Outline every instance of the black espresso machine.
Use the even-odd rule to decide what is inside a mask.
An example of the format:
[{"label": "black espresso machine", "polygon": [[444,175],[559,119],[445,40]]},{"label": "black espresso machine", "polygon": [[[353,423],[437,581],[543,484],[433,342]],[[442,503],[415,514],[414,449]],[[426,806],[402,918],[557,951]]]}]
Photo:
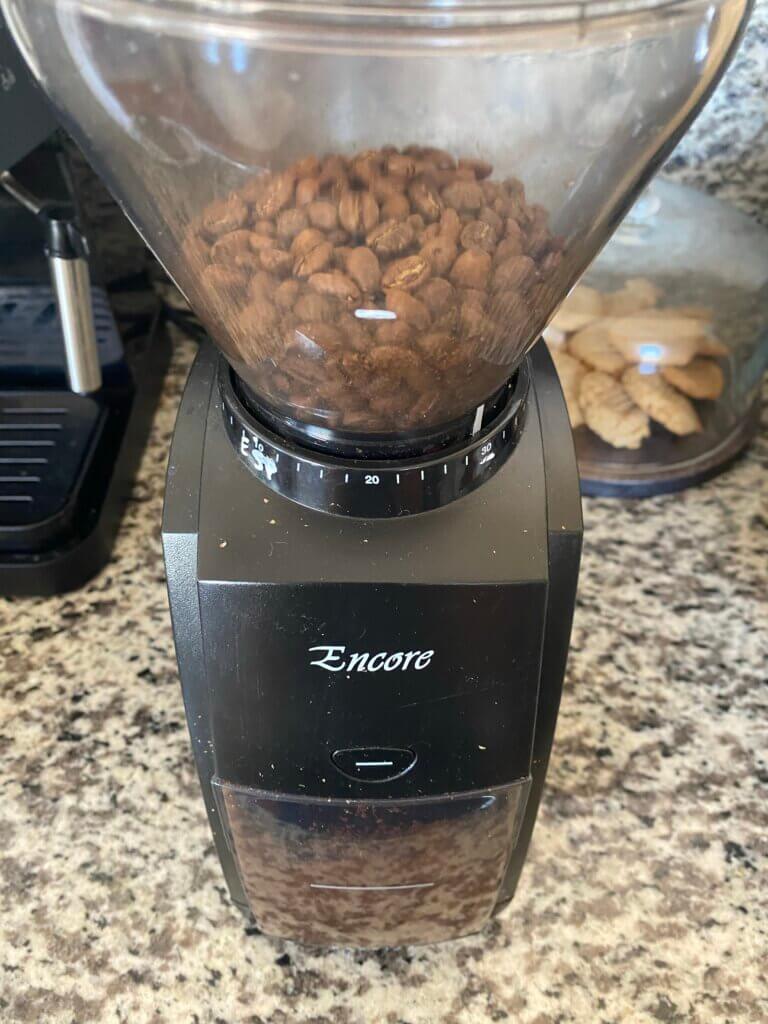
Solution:
[{"label": "black espresso machine", "polygon": [[[11,25],[77,138],[195,309],[214,343],[202,346],[182,401],[170,456],[163,533],[171,610],[187,717],[208,815],[232,899],[268,934],[314,943],[377,946],[448,939],[479,929],[510,900],[518,883],[541,795],[560,700],[582,542],[579,490],[567,413],[551,362],[537,338],[555,309],[712,88],[746,18],[747,3],[551,4],[341,5],[145,1],[3,0]],[[614,418],[631,411],[620,381],[598,372],[589,393]]]}]

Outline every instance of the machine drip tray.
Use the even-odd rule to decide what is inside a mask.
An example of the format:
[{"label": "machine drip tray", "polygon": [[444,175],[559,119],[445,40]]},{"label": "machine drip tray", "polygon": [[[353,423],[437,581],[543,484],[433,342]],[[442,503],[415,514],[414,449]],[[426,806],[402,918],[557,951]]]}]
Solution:
[{"label": "machine drip tray", "polygon": [[102,431],[105,417],[104,409],[92,398],[69,393],[46,391],[0,392],[0,547],[4,552],[16,551],[32,553],[52,543],[71,528],[73,517],[76,513],[83,469]]}]

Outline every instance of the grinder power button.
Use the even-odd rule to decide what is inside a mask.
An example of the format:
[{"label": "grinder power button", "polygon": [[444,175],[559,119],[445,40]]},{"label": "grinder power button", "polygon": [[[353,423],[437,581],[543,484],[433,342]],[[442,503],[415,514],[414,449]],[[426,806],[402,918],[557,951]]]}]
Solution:
[{"label": "grinder power button", "polygon": [[417,761],[417,755],[413,750],[401,748],[363,747],[336,750],[332,755],[333,764],[343,775],[356,781],[381,783],[393,780],[407,773]]}]

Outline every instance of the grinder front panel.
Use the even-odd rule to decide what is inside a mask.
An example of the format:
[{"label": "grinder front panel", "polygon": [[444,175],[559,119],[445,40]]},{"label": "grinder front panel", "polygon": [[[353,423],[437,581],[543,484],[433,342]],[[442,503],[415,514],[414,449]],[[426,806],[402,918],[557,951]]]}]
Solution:
[{"label": "grinder front panel", "polygon": [[263,929],[311,942],[348,941],[360,945],[439,939],[473,930],[490,918],[525,804],[531,761],[546,586],[543,580],[496,586],[297,585],[199,585],[213,734],[217,797],[251,909]]}]

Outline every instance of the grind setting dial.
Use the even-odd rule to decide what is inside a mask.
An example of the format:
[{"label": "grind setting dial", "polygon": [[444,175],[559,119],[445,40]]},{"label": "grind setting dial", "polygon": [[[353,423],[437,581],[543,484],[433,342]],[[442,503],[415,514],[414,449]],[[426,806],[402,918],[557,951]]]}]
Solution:
[{"label": "grind setting dial", "polygon": [[494,475],[515,447],[524,422],[529,380],[528,369],[525,361],[510,384],[502,407],[491,423],[485,425],[471,438],[420,458],[362,459],[340,458],[314,451],[284,438],[259,421],[238,395],[228,368],[221,370],[220,385],[226,430],[242,461],[255,476],[274,491],[307,507],[333,514],[364,518],[384,518],[417,514],[437,508],[469,492]]}]

